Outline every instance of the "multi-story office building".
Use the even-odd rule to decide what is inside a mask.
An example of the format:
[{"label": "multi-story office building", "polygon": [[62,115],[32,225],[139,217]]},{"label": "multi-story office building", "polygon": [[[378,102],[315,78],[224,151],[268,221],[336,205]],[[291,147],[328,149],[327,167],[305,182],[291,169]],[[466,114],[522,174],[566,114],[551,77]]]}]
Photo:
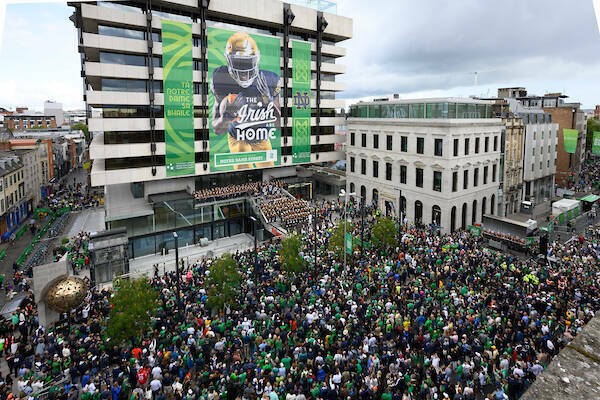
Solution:
[{"label": "multi-story office building", "polygon": [[[334,132],[341,121],[334,112],[346,104],[335,97],[345,86],[336,79],[347,70],[339,60],[347,51],[336,44],[352,36],[352,20],[335,14],[331,1],[309,2],[315,9],[274,0],[153,0],[121,2],[69,2],[76,10],[71,18],[77,28],[84,80],[84,96],[88,109],[88,126],[94,137],[89,150],[92,161],[91,186],[105,186],[106,228],[127,227],[134,256],[149,254],[171,244],[164,239],[177,229],[181,242],[192,243],[206,236],[209,240],[250,230],[244,203],[229,207],[241,211],[222,217],[221,211],[205,210],[194,202],[191,192],[202,188],[296,176],[296,167],[302,165],[332,163],[345,157],[335,146],[346,139]],[[170,51],[176,47],[181,50],[181,60]],[[180,120],[182,129],[175,129],[172,120]],[[89,117],[97,110],[103,111],[99,118]]]},{"label": "multi-story office building", "polygon": [[396,215],[400,201],[403,215],[409,221],[436,225],[445,233],[475,223],[480,223],[484,214],[496,214],[500,167],[500,143],[503,124],[501,119],[493,117],[492,102],[472,99],[446,98],[441,99],[400,100],[369,102],[361,102],[350,107],[350,116],[347,121],[347,189],[358,194],[369,204],[375,205],[389,215]]},{"label": "multi-story office building", "polygon": [[38,148],[28,149],[15,150],[14,152],[20,159],[23,166],[23,170],[25,189],[25,195],[26,209],[28,214],[32,213],[37,205],[41,197],[40,162]]},{"label": "multi-story office building", "polygon": [[20,113],[12,113],[14,114],[4,116],[4,125],[14,131],[23,131],[27,129],[38,128],[57,128],[56,116],[52,115],[47,115],[43,113],[29,112],[26,108]]},{"label": "multi-story office building", "polygon": [[[564,101],[568,96],[558,93],[552,93],[542,96],[525,96],[517,98],[523,106],[540,109],[547,113],[551,114],[551,122],[558,124],[558,134],[556,172],[555,182],[560,187],[565,187],[570,180],[575,179],[581,170],[581,165],[585,158],[586,138],[586,124],[585,113],[580,107],[580,103],[568,103]],[[565,129],[577,130],[577,144],[574,153],[568,153],[565,148]]]},{"label": "multi-story office building", "polygon": [[19,226],[27,216],[27,208],[25,200],[25,190],[23,166],[22,162],[14,152],[6,151],[0,151],[0,234],[3,239],[7,239]]},{"label": "multi-story office building", "polygon": [[502,146],[501,151],[501,166],[502,164],[500,179],[499,204],[498,214],[501,216],[507,216],[520,210],[520,205],[523,182],[523,159],[524,127],[522,118],[512,115],[507,115],[502,118],[504,125],[501,141]]},{"label": "multi-story office building", "polygon": [[51,115],[55,117],[57,127],[60,127],[64,124],[64,115],[62,103],[57,102],[48,100],[44,102],[44,115]]}]

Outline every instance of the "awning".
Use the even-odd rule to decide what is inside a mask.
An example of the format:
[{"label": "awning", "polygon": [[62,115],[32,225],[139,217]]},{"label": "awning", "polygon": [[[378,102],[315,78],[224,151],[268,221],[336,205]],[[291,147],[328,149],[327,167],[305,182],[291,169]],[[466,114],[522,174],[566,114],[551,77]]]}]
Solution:
[{"label": "awning", "polygon": [[591,194],[593,195],[589,195],[581,199],[582,201],[591,202],[595,202],[599,200],[600,198],[600,196]]}]

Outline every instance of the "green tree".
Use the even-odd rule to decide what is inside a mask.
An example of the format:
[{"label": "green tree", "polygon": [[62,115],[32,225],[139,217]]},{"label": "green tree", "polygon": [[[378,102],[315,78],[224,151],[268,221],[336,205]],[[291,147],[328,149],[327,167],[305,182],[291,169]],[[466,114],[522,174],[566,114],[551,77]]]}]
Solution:
[{"label": "green tree", "polygon": [[599,119],[589,119],[587,122],[586,146],[586,150],[591,150],[593,142],[593,133],[596,132],[600,132],[600,121],[597,120]]},{"label": "green tree", "polygon": [[[344,221],[340,221],[337,225],[333,233],[330,237],[328,245],[329,250],[333,251],[340,260],[344,258],[344,246],[345,242],[344,233]],[[351,233],[353,228],[352,224],[346,221],[346,229],[347,233]]]},{"label": "green tree", "polygon": [[110,301],[112,307],[109,317],[107,331],[108,335],[116,342],[122,342],[129,339],[140,339],[150,328],[152,319],[155,315],[158,304],[157,300],[158,294],[151,286],[147,279],[143,278],[134,280],[120,280],[116,292]]},{"label": "green tree", "polygon": [[297,274],[303,271],[306,265],[306,261],[299,254],[301,250],[302,240],[298,234],[294,234],[282,240],[279,254],[283,269],[291,273]]},{"label": "green tree", "polygon": [[208,293],[207,305],[212,309],[221,310],[225,304],[233,304],[238,291],[241,279],[237,263],[230,254],[226,253],[216,260],[209,269],[209,273],[207,281]]},{"label": "green tree", "polygon": [[373,244],[381,249],[385,249],[393,247],[396,245],[396,228],[394,222],[389,218],[380,216],[376,218],[376,220],[372,232],[372,240]]},{"label": "green tree", "polygon": [[86,143],[89,143],[90,138],[89,133],[88,126],[85,124],[81,123],[77,123],[70,126],[70,129],[73,130],[79,130],[83,131],[85,137]]}]

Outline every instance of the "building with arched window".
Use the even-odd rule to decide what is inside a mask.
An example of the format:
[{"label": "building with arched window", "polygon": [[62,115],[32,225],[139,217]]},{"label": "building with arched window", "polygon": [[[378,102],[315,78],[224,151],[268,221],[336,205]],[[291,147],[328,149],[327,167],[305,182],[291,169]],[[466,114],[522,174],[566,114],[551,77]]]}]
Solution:
[{"label": "building with arched window", "polygon": [[390,100],[358,103],[350,107],[350,116],[347,121],[347,165],[356,166],[347,170],[347,187],[352,184],[366,195],[366,204],[374,204],[385,213],[397,217],[401,208],[403,219],[439,228],[444,233],[475,223],[481,223],[483,210],[494,212],[492,205],[498,194],[501,165],[500,161],[502,120],[494,117],[491,101],[472,99],[446,98],[440,99],[405,100]]}]

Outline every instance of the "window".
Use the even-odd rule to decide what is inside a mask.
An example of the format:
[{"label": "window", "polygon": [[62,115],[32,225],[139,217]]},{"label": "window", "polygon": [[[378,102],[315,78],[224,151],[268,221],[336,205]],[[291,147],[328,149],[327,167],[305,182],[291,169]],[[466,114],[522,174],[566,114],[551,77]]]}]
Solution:
[{"label": "window", "polygon": [[453,156],[458,156],[459,150],[459,139],[454,139],[453,144]]},{"label": "window", "polygon": [[433,190],[436,191],[441,192],[442,180],[442,172],[440,171],[434,171],[433,174]]},{"label": "window", "polygon": [[407,183],[407,166],[402,165],[401,167],[400,165],[400,183],[405,184]]},{"label": "window", "polygon": [[548,159],[547,161],[547,167],[551,166],[550,165],[550,163]]},{"label": "window", "polygon": [[452,192],[456,192],[457,191],[458,183],[458,172],[453,172],[452,179]]},{"label": "window", "polygon": [[533,148],[532,151],[532,155],[535,156],[535,148]]},{"label": "window", "polygon": [[485,166],[483,172],[483,183],[484,185],[487,184],[488,176],[489,167],[487,166]]},{"label": "window", "polygon": [[386,180],[391,181],[392,179],[392,164],[390,163],[386,163]]},{"label": "window", "polygon": [[478,183],[479,173],[479,168],[475,168],[474,171],[474,180],[473,185],[474,187],[478,186],[479,182]]},{"label": "window", "polygon": [[535,165],[536,164],[532,163],[531,168],[532,173],[534,171],[534,167]]},{"label": "window", "polygon": [[497,166],[495,163],[492,167],[492,182],[496,182],[496,178]]},{"label": "window", "polygon": [[469,141],[471,141],[467,138],[465,138],[464,145],[464,155],[468,155],[469,153]]},{"label": "window", "polygon": [[408,140],[407,136],[401,136],[401,152],[407,152],[407,138]]},{"label": "window", "polygon": [[498,136],[494,136],[493,151],[497,151],[498,140]]},{"label": "window", "polygon": [[378,149],[379,147],[379,135],[377,134],[376,133],[373,137],[373,147],[374,149]]},{"label": "window", "polygon": [[[126,54],[107,52],[102,52],[102,50],[99,54],[100,63],[116,64],[138,66],[147,66],[148,62],[146,56],[138,55]],[[153,67],[162,67],[162,61],[161,57],[153,56]]]},{"label": "window", "polygon": [[378,177],[378,161],[375,161],[374,159],[372,166],[373,164],[373,177],[376,178]]},{"label": "window", "polygon": [[417,146],[416,150],[417,154],[424,154],[424,138],[417,138]]},{"label": "window", "polygon": [[389,152],[390,151],[392,150],[393,136],[389,135],[387,135],[386,138],[386,148]]},{"label": "window", "polygon": [[366,159],[361,159],[361,173],[362,175],[366,175]]},{"label": "window", "polygon": [[486,153],[489,152],[489,137],[485,137],[484,142],[484,150]]},{"label": "window", "polygon": [[468,184],[469,172],[470,171],[466,170],[463,173],[463,189],[467,190],[466,189],[468,188]]},{"label": "window", "polygon": [[355,132],[351,132],[350,135],[350,142],[351,146],[355,146],[355,136],[356,136]]},{"label": "window", "polygon": [[443,143],[442,139],[435,139],[434,142],[434,152],[435,156],[440,156],[441,158],[443,151]]},{"label": "window", "polygon": [[479,153],[480,145],[480,138],[476,138],[475,141],[475,154],[478,154]]},{"label": "window", "polygon": [[354,157],[350,157],[350,172],[355,172],[355,159]]},{"label": "window", "polygon": [[543,165],[541,160],[540,162],[540,169],[544,168],[541,166]]},{"label": "window", "polygon": [[416,186],[422,188],[423,186],[423,169],[421,168],[416,168]]},{"label": "window", "polygon": [[366,142],[367,144],[366,134],[362,133],[364,134],[361,134],[361,145],[363,148],[368,146],[367,145]]}]

